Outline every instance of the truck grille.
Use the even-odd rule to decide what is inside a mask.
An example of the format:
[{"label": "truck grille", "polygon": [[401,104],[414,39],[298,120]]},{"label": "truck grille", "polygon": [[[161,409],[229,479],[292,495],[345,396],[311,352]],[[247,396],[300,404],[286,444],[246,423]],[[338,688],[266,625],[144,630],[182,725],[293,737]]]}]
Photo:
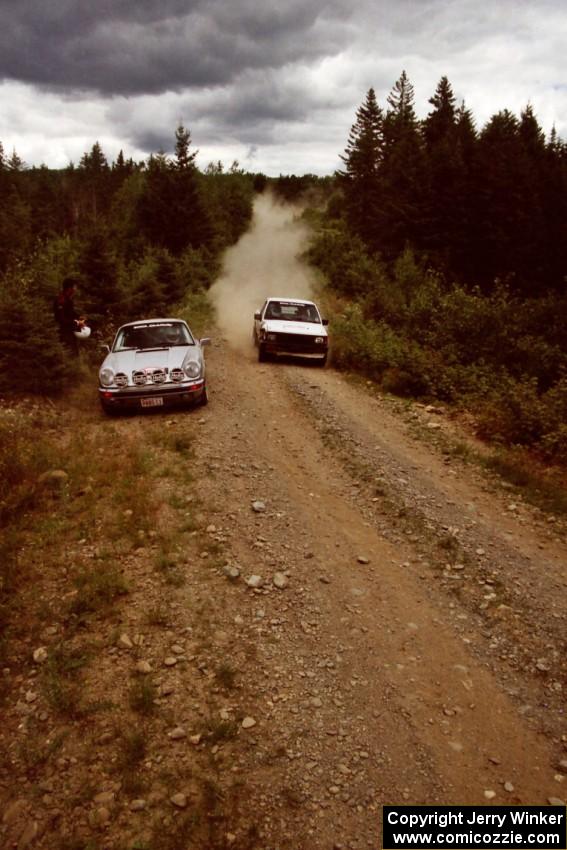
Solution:
[{"label": "truck grille", "polygon": [[276,340],[270,340],[268,336],[267,344],[277,346],[278,350],[299,353],[316,353],[314,352],[324,353],[327,346],[323,343],[315,343],[315,337],[307,336],[302,334],[284,333],[275,334]]}]

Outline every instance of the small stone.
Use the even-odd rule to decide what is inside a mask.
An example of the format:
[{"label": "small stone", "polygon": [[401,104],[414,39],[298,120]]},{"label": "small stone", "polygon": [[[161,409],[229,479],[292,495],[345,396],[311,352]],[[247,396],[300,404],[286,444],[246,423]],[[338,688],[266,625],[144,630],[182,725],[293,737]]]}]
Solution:
[{"label": "small stone", "polygon": [[189,740],[192,745],[196,746],[200,743],[202,735],[199,733],[192,736],[190,736]]},{"label": "small stone", "polygon": [[357,561],[359,564],[366,565],[370,562],[368,557],[361,555],[357,556]]},{"label": "small stone", "polygon": [[115,798],[114,792],[110,791],[102,792],[95,796],[94,801],[97,805],[107,805],[113,802]]},{"label": "small stone", "polygon": [[252,510],[257,513],[262,513],[266,511],[266,506],[264,502],[260,500],[255,500],[257,501],[252,502]]},{"label": "small stone", "polygon": [[215,525],[213,524],[209,524],[206,529],[206,533],[207,533],[211,534],[216,532],[217,530]]},{"label": "small stone", "polygon": [[252,588],[258,588],[262,586],[263,582],[263,578],[258,575],[252,575],[245,579],[245,583]]},{"label": "small stone", "polygon": [[125,649],[129,649],[133,648],[133,644],[131,640],[127,634],[122,634],[118,641],[118,646]]},{"label": "small stone", "polygon": [[284,589],[288,585],[289,581],[285,574],[281,572],[276,572],[273,577],[273,583],[276,588],[280,589]]},{"label": "small stone", "polygon": [[178,740],[183,739],[187,737],[187,733],[183,727],[180,726],[173,729],[172,731],[168,733],[168,737],[173,740]]},{"label": "small stone", "polygon": [[223,568],[223,572],[226,577],[233,581],[237,580],[240,577],[241,573],[239,568],[235,566],[227,564]]},{"label": "small stone", "polygon": [[39,832],[39,826],[37,821],[29,821],[26,825],[18,841],[17,846],[18,850],[25,850],[36,838]]},{"label": "small stone", "polygon": [[36,663],[41,664],[47,660],[47,651],[45,647],[38,647],[33,653],[33,659]]},{"label": "small stone", "polygon": [[146,801],[143,799],[136,799],[131,802],[129,807],[131,811],[141,811],[145,809],[147,805]]},{"label": "small stone", "polygon": [[547,800],[548,804],[554,806],[558,806],[565,807],[566,803],[565,801],[559,798],[555,797],[548,797]]},{"label": "small stone", "polygon": [[151,672],[152,668],[149,662],[144,660],[142,660],[136,663],[136,671],[141,674],[147,674]]},{"label": "small stone", "polygon": [[256,725],[256,720],[252,717],[248,716],[243,719],[242,724],[242,728],[246,729],[250,729]]},{"label": "small stone", "polygon": [[186,795],[182,793],[176,793],[170,797],[170,801],[175,807],[183,809],[186,808],[188,803]]},{"label": "small stone", "polygon": [[508,793],[512,793],[515,789],[515,788],[512,782],[508,781],[507,780],[504,784],[504,790],[508,792]]},{"label": "small stone", "polygon": [[177,664],[177,660],[178,659],[173,656],[169,656],[164,659],[164,665],[167,667],[171,667],[176,665]]},{"label": "small stone", "polygon": [[61,489],[68,481],[69,477],[65,471],[60,469],[54,469],[46,472],[39,476],[38,483],[47,487],[53,490]]},{"label": "small stone", "polygon": [[10,825],[17,820],[21,812],[25,811],[26,803],[24,799],[18,799],[7,806],[2,816],[2,822],[5,824]]},{"label": "small stone", "polygon": [[492,790],[488,789],[484,791],[484,797],[487,799],[494,799],[496,796],[496,792]]},{"label": "small stone", "polygon": [[106,731],[101,734],[98,740],[99,744],[105,745],[113,741],[115,736],[114,732],[110,731]]}]

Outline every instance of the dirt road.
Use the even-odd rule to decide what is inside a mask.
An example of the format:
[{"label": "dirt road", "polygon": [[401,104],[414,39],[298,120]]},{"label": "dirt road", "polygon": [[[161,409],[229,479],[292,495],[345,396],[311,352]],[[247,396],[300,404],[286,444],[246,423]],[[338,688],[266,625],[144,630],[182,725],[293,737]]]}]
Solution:
[{"label": "dirt road", "polygon": [[[285,362],[259,363],[249,337],[258,294],[308,294],[309,278],[293,273],[299,234],[287,215],[267,204],[244,248],[227,257],[226,274],[214,291],[220,326],[208,351],[209,407],[105,421],[90,390],[87,401],[53,413],[52,429],[60,441],[58,488],[39,520],[31,513],[18,557],[28,576],[11,625],[2,682],[5,699],[0,736],[0,847],[57,850],[180,850],[191,848],[302,850],[379,847],[382,804],[559,804],[566,796],[567,734],[565,713],[567,606],[567,540],[565,523],[528,507],[519,495],[462,458],[466,436],[442,410],[391,400],[333,370]],[[274,263],[288,278],[270,279]]]},{"label": "dirt road", "polygon": [[[567,574],[564,530],[534,514],[511,493],[488,485],[477,472],[410,433],[420,419],[425,433],[453,433],[444,418],[419,407],[408,416],[332,371],[280,363],[261,365],[220,343],[210,359],[215,388],[199,455],[214,470],[205,488],[208,503],[215,505],[215,525],[228,543],[229,563],[239,565],[243,575],[231,588],[228,623],[232,617],[231,654],[242,671],[256,726],[247,733],[253,743],[241,769],[247,779],[249,806],[266,811],[268,847],[377,846],[379,807],[385,803],[541,803],[563,796],[566,748],[563,693]],[[260,589],[246,588],[245,580],[255,574],[264,580]],[[273,575],[284,573],[287,587],[274,588]],[[254,647],[254,659],[246,660],[246,645]],[[258,500],[266,509],[254,512]]]}]

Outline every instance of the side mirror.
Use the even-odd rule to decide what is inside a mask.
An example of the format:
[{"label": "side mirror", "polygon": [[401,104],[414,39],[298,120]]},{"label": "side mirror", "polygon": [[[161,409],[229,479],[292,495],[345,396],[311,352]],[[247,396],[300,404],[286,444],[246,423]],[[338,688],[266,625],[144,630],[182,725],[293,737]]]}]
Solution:
[{"label": "side mirror", "polygon": [[254,314],[254,319],[256,320],[260,320],[261,318],[261,311],[256,311]]},{"label": "side mirror", "polygon": [[203,338],[199,340],[201,347],[206,346],[210,346],[211,344],[211,338]]},{"label": "side mirror", "polygon": [[323,326],[327,326],[329,324],[329,320],[325,318],[321,320],[323,321],[322,322]]},{"label": "side mirror", "polygon": [[110,346],[107,344],[101,344],[99,348],[107,353],[110,353]]}]

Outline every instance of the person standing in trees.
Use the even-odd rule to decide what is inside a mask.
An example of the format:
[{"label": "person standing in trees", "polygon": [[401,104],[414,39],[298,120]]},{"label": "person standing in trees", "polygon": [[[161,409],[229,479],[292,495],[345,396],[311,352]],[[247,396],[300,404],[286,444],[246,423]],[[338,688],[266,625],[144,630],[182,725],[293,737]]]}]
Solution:
[{"label": "person standing in trees", "polygon": [[59,334],[61,342],[74,354],[78,356],[79,348],[78,343],[75,333],[83,328],[86,320],[77,313],[74,302],[74,297],[77,287],[78,279],[74,276],[69,276],[64,279],[61,290],[54,300],[53,305],[54,316],[59,328]]}]

